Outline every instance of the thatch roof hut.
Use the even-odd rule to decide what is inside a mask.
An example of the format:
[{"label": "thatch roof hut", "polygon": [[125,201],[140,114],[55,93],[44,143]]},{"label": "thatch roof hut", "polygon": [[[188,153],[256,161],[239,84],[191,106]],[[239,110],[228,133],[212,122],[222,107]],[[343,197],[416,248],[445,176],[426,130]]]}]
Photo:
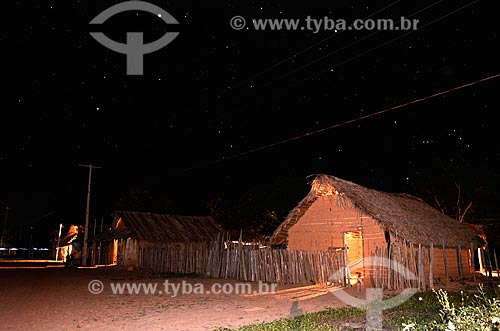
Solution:
[{"label": "thatch roof hut", "polygon": [[316,176],[311,184],[311,189],[309,193],[288,215],[284,221],[277,229],[271,238],[271,245],[286,244],[288,237],[288,230],[296,224],[309,208],[319,197],[336,196],[340,206],[348,200],[360,211],[372,217],[386,230],[408,241],[425,245],[433,244],[440,245],[444,242],[445,246],[454,247],[461,245],[468,248],[471,243],[475,243],[475,235],[470,228],[447,216],[418,198],[407,194],[388,193],[367,188],[352,182],[328,175],[321,174]]},{"label": "thatch roof hut", "polygon": [[320,174],[315,176],[309,193],[288,215],[284,221],[275,231],[270,240],[271,245],[286,245],[290,250],[319,251],[343,250],[352,272],[373,278],[380,276],[379,271],[370,261],[382,257],[397,258],[412,269],[418,261],[419,274],[437,281],[441,279],[455,277],[464,277],[472,274],[475,270],[474,257],[477,246],[476,235],[470,228],[448,217],[418,198],[407,194],[399,194],[383,192],[367,188],[349,181],[332,176]]}]

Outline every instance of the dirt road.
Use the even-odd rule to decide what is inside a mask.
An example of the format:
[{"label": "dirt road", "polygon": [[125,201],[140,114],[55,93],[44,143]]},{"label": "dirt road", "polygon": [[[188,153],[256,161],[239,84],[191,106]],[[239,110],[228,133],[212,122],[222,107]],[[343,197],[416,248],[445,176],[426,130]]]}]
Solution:
[{"label": "dirt road", "polygon": [[[48,268],[38,269],[0,269],[0,330],[52,330],[191,330],[212,330],[218,327],[234,327],[298,315],[303,313],[323,310],[329,307],[339,307],[343,305],[325,288],[314,286],[278,286],[275,293],[254,293],[259,291],[259,283],[250,283],[251,288],[250,293],[241,294],[231,293],[235,291],[237,282],[230,280],[219,280],[195,278],[174,278],[156,277],[140,272],[123,270],[116,267],[104,267],[84,269]],[[127,284],[157,284],[155,293],[144,294],[144,288],[139,288],[138,294],[129,293],[124,286],[124,294],[113,294],[111,284]],[[186,293],[181,295],[183,285]],[[102,291],[98,294],[90,293]]]}]

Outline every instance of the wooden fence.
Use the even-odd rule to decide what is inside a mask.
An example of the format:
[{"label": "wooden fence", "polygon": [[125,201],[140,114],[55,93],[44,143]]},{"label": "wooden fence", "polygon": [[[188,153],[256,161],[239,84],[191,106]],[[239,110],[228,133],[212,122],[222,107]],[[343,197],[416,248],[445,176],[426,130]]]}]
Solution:
[{"label": "wooden fence", "polygon": [[319,283],[326,283],[332,275],[339,271],[344,265],[342,253],[337,251],[325,252],[310,252],[282,249],[260,248],[244,245],[241,241],[237,244],[232,244],[220,237],[218,240],[206,243],[194,243],[182,245],[144,246],[139,249],[139,267],[149,270],[155,273],[196,274],[209,278],[232,279],[247,281],[262,281],[275,283],[296,284]]},{"label": "wooden fence", "polygon": [[454,248],[430,245],[430,247],[401,241],[392,242],[389,247],[375,247],[363,261],[349,261],[348,249],[316,252],[282,249],[260,248],[244,245],[240,240],[236,245],[221,235],[216,241],[201,243],[153,245],[143,245],[139,247],[138,266],[155,273],[164,274],[197,274],[208,278],[231,279],[246,281],[260,281],[289,284],[308,284],[313,283],[324,284],[333,280],[332,276],[336,275],[335,279],[341,285],[356,284],[356,270],[362,270],[365,286],[394,289],[415,288],[423,290],[446,284],[450,281],[470,276],[475,278],[474,248],[463,249],[459,246]]},{"label": "wooden fence", "polygon": [[425,290],[449,284],[450,281],[460,280],[469,277],[476,280],[476,272],[475,249],[472,245],[468,247],[447,247],[443,244],[436,246],[432,244],[425,246],[404,241],[391,242],[390,247],[375,247],[374,251],[370,252],[369,262],[365,264],[364,272],[373,287],[394,289],[415,288]]}]

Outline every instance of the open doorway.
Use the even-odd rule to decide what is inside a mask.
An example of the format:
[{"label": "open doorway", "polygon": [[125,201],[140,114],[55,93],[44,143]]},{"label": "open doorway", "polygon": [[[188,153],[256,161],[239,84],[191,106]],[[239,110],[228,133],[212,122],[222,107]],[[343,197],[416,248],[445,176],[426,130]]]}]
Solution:
[{"label": "open doorway", "polygon": [[344,246],[347,247],[347,255],[349,270],[352,279],[354,280],[358,277],[364,277],[364,273],[363,271],[364,267],[363,262],[363,252],[362,235],[361,231],[350,231],[348,232],[344,232]]}]

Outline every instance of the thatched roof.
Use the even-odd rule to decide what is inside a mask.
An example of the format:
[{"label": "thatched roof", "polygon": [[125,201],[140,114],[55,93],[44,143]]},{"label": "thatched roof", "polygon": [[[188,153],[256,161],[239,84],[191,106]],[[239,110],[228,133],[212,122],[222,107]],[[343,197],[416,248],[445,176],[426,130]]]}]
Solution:
[{"label": "thatched roof", "polygon": [[296,224],[310,206],[321,196],[337,194],[351,201],[356,208],[377,220],[382,227],[403,239],[418,244],[428,245],[431,243],[442,246],[443,240],[446,246],[457,246],[470,247],[470,243],[475,243],[475,234],[466,226],[440,212],[420,199],[410,195],[381,192],[329,175],[316,175],[311,185],[311,191],[288,215],[285,220],[276,230],[271,238],[271,244],[278,245],[286,243],[289,229]]},{"label": "thatched roof", "polygon": [[57,247],[62,247],[66,246],[71,245],[72,242],[78,239],[79,231],[79,227],[75,225],[70,225],[69,230],[68,228],[68,233],[62,238],[60,240]]},{"label": "thatched roof", "polygon": [[242,242],[247,243],[259,243],[264,244],[265,242],[265,237],[261,235],[256,231],[252,229],[230,229],[225,231],[226,236],[230,240],[235,241],[239,240],[241,234],[242,238]]},{"label": "thatched roof", "polygon": [[115,211],[113,214],[114,221],[111,232],[115,237],[126,238],[130,237],[141,241],[152,242],[154,243],[159,242],[163,243],[172,242],[178,243],[199,242],[206,241],[215,239],[222,229],[211,216],[185,216],[125,211]]}]

